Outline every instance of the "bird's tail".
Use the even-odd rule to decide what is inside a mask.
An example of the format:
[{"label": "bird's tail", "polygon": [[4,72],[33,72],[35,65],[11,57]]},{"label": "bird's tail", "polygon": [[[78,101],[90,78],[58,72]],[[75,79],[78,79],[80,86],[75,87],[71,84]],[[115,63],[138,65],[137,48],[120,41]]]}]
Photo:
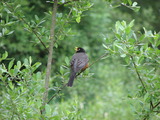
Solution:
[{"label": "bird's tail", "polygon": [[72,74],[71,72],[70,78],[68,82],[67,86],[72,87],[74,79],[75,79],[76,75],[76,73],[74,71]]}]

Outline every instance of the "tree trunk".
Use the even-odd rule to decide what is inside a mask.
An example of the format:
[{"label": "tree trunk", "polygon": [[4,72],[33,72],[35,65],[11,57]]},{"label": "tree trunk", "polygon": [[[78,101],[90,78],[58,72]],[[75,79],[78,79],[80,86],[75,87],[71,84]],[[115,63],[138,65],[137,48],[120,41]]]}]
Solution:
[{"label": "tree trunk", "polygon": [[54,0],[54,2],[52,14],[52,20],[50,32],[50,39],[49,52],[47,64],[46,74],[45,83],[45,91],[43,97],[43,105],[45,105],[47,103],[48,97],[49,81],[51,73],[52,59],[53,49],[55,41],[55,37],[53,36],[55,36],[55,32],[56,18],[57,6],[58,0]]}]

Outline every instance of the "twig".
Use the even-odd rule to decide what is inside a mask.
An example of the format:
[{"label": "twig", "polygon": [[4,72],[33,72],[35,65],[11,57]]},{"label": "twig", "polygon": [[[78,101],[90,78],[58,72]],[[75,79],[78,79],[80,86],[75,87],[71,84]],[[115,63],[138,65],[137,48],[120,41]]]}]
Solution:
[{"label": "twig", "polygon": [[131,59],[133,63],[135,70],[140,81],[146,93],[147,91],[142,79],[141,78],[139,73],[137,69],[137,67],[134,61],[133,56],[130,56]]},{"label": "twig", "polygon": [[158,102],[154,107],[153,105],[153,109],[157,107],[159,104],[160,106],[160,102]]},{"label": "twig", "polygon": [[154,109],[153,103],[154,102],[150,101],[150,108],[151,110]]},{"label": "twig", "polygon": [[88,66],[90,67],[95,63],[108,55],[108,53],[106,53],[104,54],[97,59]]},{"label": "twig", "polygon": [[[40,37],[38,35],[36,31],[32,28],[30,24],[26,22],[26,20],[22,17],[19,16],[21,15],[17,15],[18,20],[22,21],[26,24],[28,25],[28,26],[34,34],[38,39],[40,42],[44,47],[49,54],[49,52],[47,48]],[[11,9],[13,10],[11,11],[14,11],[13,7],[12,7],[5,2],[2,2],[9,7]]]},{"label": "twig", "polygon": [[[52,99],[56,97],[58,93],[59,94],[67,85],[67,83],[65,84],[54,94],[53,95],[48,101],[49,102],[44,103],[43,106],[45,106],[45,105],[50,103]],[[41,109],[43,110],[40,110],[41,115],[45,110],[46,109]]]},{"label": "twig", "polygon": [[41,39],[38,35],[36,31],[29,25],[31,24],[28,24],[24,18],[20,18],[20,21],[21,19],[24,23],[28,25],[31,30],[35,35],[44,47],[49,54],[49,52],[47,48]]},{"label": "twig", "polygon": [[[139,73],[137,69],[137,67],[134,61],[133,56],[130,56],[131,59],[133,63],[135,70],[140,81],[146,93],[147,91],[147,90],[144,84],[142,79],[141,78]],[[160,103],[160,102],[158,103],[154,106],[152,100],[150,102],[150,109],[152,110],[157,107]]]},{"label": "twig", "polygon": [[[104,54],[94,61],[90,64],[89,65],[85,70],[89,68],[95,63],[100,60],[104,57],[108,55],[106,52],[105,54]],[[80,75],[83,71],[80,71],[76,76],[76,77]]]},{"label": "twig", "polygon": [[44,47],[46,50],[48,54],[49,52],[47,48],[39,36],[38,36],[36,31],[32,30],[32,31],[36,36]]},{"label": "twig", "polygon": [[56,95],[62,91],[67,85],[67,83],[63,85],[52,97],[48,100],[47,104],[49,104],[51,100],[55,97],[56,97]]},{"label": "twig", "polygon": [[152,112],[160,113],[160,111],[154,111]]}]

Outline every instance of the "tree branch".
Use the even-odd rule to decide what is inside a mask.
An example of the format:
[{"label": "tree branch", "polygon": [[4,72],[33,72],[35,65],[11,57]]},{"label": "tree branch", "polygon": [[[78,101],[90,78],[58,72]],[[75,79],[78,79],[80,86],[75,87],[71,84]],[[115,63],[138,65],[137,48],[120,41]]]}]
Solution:
[{"label": "tree branch", "polygon": [[41,39],[38,35],[36,31],[32,30],[32,31],[36,36],[45,49],[47,52],[48,54],[49,52],[47,48]]},{"label": "tree branch", "polygon": [[67,83],[63,85],[52,97],[48,100],[47,104],[49,104],[54,97],[56,97],[56,95],[60,93],[67,85]]},{"label": "tree branch", "polygon": [[[135,70],[140,81],[145,91],[146,93],[147,91],[147,90],[144,84],[139,72],[138,71],[137,67],[134,61],[133,56],[130,56],[131,59],[133,63]],[[152,100],[150,102],[150,109],[152,110],[157,106],[159,105],[155,105],[154,107]],[[160,105],[160,102],[159,103]]]},{"label": "tree branch", "polygon": [[[85,69],[87,69],[100,60],[104,57],[108,55],[106,52],[105,54],[104,54],[98,58],[90,64],[89,64],[88,68]],[[80,75],[83,71],[80,72],[76,75],[76,77]]]},{"label": "tree branch", "polygon": [[142,80],[137,68],[137,66],[134,61],[133,56],[130,56],[131,59],[135,69],[137,75],[145,91],[146,92],[147,92],[146,88],[143,82],[143,80]]},{"label": "tree branch", "polygon": [[[37,32],[33,29],[29,23],[27,23],[27,22],[24,18],[19,15],[17,15],[17,19],[20,21],[23,21],[30,29],[38,39],[40,42],[44,47],[49,54],[49,52],[47,48],[40,37],[38,36]],[[13,7],[9,5],[5,2],[3,2],[5,5],[9,7],[12,11],[13,12],[14,11]]]},{"label": "tree branch", "polygon": [[[58,0],[54,0],[52,15],[52,20],[50,34],[50,41],[49,52],[47,64],[46,74],[45,83],[45,90],[43,98],[43,105],[45,105],[47,103],[48,97],[49,80],[51,73],[52,59],[53,49],[55,41],[55,36],[54,38],[55,34],[55,30],[56,18],[57,6]],[[41,114],[43,112],[42,110]]]},{"label": "tree branch", "polygon": [[160,102],[158,102],[154,107],[153,105],[153,109],[157,107],[159,104],[160,106]]},{"label": "tree branch", "polygon": [[[67,85],[67,83],[66,83],[63,85],[62,86],[52,97],[48,100],[47,104],[49,104],[53,98],[55,98],[57,94],[61,92]],[[89,67],[85,69],[88,69],[89,68],[97,62],[109,54],[106,53],[104,54],[97,59],[88,66]],[[78,76],[83,72],[85,71],[83,71],[79,72],[76,76],[77,77]]]}]

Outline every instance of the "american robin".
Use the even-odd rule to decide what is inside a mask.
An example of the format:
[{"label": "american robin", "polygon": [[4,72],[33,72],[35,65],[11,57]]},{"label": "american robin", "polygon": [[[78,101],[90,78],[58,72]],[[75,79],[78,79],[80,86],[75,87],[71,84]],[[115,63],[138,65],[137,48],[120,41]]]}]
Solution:
[{"label": "american robin", "polygon": [[72,87],[74,79],[76,78],[76,74],[79,72],[81,72],[85,70],[88,66],[88,62],[89,60],[87,55],[84,49],[80,47],[75,47],[75,50],[76,52],[73,56],[70,63],[71,67],[71,70],[70,77],[69,81],[67,85],[71,87]]}]

